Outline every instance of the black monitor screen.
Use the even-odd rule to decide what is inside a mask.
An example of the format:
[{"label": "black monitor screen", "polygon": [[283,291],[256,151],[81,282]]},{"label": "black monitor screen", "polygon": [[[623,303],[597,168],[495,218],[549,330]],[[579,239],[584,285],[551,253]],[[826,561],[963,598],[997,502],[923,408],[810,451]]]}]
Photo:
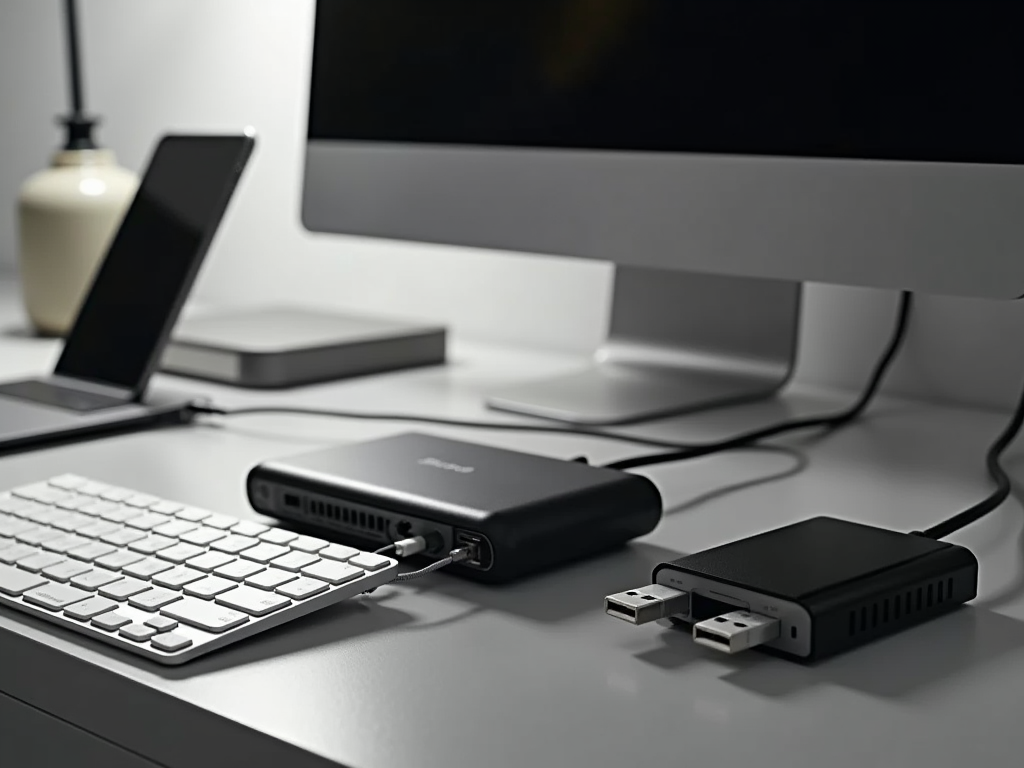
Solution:
[{"label": "black monitor screen", "polygon": [[1024,163],[1024,3],[1010,0],[453,0],[320,0],[317,7],[309,130],[310,139],[563,148],[1007,163]]}]

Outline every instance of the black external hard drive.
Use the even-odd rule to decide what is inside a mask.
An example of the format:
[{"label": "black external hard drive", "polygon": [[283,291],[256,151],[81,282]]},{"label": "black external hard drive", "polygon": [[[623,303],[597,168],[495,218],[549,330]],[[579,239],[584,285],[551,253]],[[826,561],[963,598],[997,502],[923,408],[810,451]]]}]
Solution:
[{"label": "black external hard drive", "polygon": [[408,433],[364,443],[337,447],[259,464],[247,477],[248,500],[256,511],[316,530],[325,538],[378,547],[409,536],[425,535],[435,545],[424,554],[436,560],[446,556],[453,547],[473,546],[474,556],[452,566],[450,572],[488,583],[505,582],[608,550],[653,530],[661,518],[662,502],[657,488],[646,478],[611,469],[415,433]]},{"label": "black external hard drive", "polygon": [[652,584],[605,597],[605,612],[637,626],[663,618],[689,627],[696,644],[731,654],[754,648],[795,661],[814,662],[854,649],[957,609],[977,595],[978,561],[966,547],[852,521],[820,516],[771,530],[658,565],[654,570]]}]

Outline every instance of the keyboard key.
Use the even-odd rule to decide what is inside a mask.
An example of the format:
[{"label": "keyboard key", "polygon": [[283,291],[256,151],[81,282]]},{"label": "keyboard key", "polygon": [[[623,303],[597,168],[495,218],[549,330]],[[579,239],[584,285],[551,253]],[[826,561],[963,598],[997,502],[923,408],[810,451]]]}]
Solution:
[{"label": "keyboard key", "polygon": [[159,501],[149,507],[149,511],[159,514],[167,516],[175,513],[184,509],[183,505],[168,501]]},{"label": "keyboard key", "polygon": [[129,597],[128,601],[130,605],[140,609],[152,612],[158,610],[164,606],[181,599],[181,595],[179,592],[167,590],[162,588],[154,588],[147,591]]},{"label": "keyboard key", "polygon": [[151,645],[156,648],[168,652],[174,652],[189,647],[193,641],[189,638],[173,632],[156,635],[152,640]]},{"label": "keyboard key", "polygon": [[33,500],[36,493],[37,493],[41,490],[49,489],[46,483],[33,483],[33,484],[22,486],[9,491],[11,495],[16,497]]},{"label": "keyboard key", "polygon": [[148,579],[154,575],[170,570],[175,566],[169,562],[160,560],[154,557],[150,557],[142,561],[128,565],[122,567],[122,571],[127,574],[142,579]]},{"label": "keyboard key", "polygon": [[44,483],[40,483],[13,490],[12,495],[46,504],[54,504],[59,501],[66,499],[74,495],[64,490],[52,487]]},{"label": "keyboard key", "polygon": [[35,483],[23,486],[14,489],[9,492],[12,496],[29,499],[33,499],[35,493],[40,490],[44,490],[48,487],[46,483]]},{"label": "keyboard key", "polygon": [[210,599],[229,590],[239,589],[238,584],[234,581],[216,576],[207,576],[207,577],[184,586],[183,590],[185,594],[205,599]]},{"label": "keyboard key", "polygon": [[189,559],[203,554],[206,551],[201,547],[195,545],[184,543],[180,543],[176,545],[160,551],[156,554],[159,558],[164,559],[176,564],[182,564]]},{"label": "keyboard key", "polygon": [[258,536],[259,539],[268,543],[279,544],[286,544],[295,539],[298,538],[298,534],[291,531],[278,528],[272,528]]},{"label": "keyboard key", "polygon": [[147,554],[153,554],[176,544],[177,542],[173,539],[157,535],[152,535],[144,539],[131,543],[128,547],[135,551]]},{"label": "keyboard key", "polygon": [[140,531],[125,527],[100,537],[100,541],[120,547],[123,547],[146,538],[147,534]]},{"label": "keyboard key", "polygon": [[18,543],[14,543],[0,549],[0,563],[11,565],[15,563],[19,560],[39,552],[36,548],[25,544]]},{"label": "keyboard key", "polygon": [[303,552],[310,553],[315,553],[329,545],[328,541],[318,538],[307,536],[300,536],[289,542],[289,546],[293,549]]},{"label": "keyboard key", "polygon": [[126,550],[120,550],[95,559],[93,564],[116,571],[128,565],[139,562],[145,559],[144,555]]},{"label": "keyboard key", "polygon": [[245,586],[239,586],[232,590],[219,595],[215,598],[215,602],[257,617],[263,616],[292,604],[291,600],[279,595]]},{"label": "keyboard key", "polygon": [[222,566],[214,570],[214,574],[220,576],[237,581],[241,581],[248,577],[265,569],[265,566],[248,561],[238,560],[232,563]]},{"label": "keyboard key", "polygon": [[114,631],[127,624],[131,623],[131,618],[115,612],[107,612],[94,617],[90,623],[95,626],[108,631]]},{"label": "keyboard key", "polygon": [[66,558],[55,553],[45,552],[40,552],[33,549],[33,553],[17,561],[18,567],[23,569],[32,573],[37,573],[48,567],[65,561]]},{"label": "keyboard key", "polygon": [[68,555],[73,558],[87,562],[90,562],[98,558],[116,551],[116,547],[100,542],[94,542],[68,551]]},{"label": "keyboard key", "polygon": [[119,629],[119,635],[135,642],[144,642],[158,634],[154,628],[140,624],[133,623],[124,626]]},{"label": "keyboard key", "polygon": [[240,521],[230,529],[231,533],[243,536],[252,537],[256,537],[264,532],[268,530],[268,526],[251,521]]},{"label": "keyboard key", "polygon": [[120,525],[100,520],[95,520],[90,524],[82,527],[78,529],[77,534],[93,538],[97,538],[123,529]]},{"label": "keyboard key", "polygon": [[298,578],[298,574],[274,568],[269,568],[264,571],[246,578],[244,582],[247,585],[270,591],[283,584]]},{"label": "keyboard key", "polygon": [[328,589],[327,583],[313,578],[306,577],[302,577],[276,588],[275,592],[297,600],[302,600],[308,598],[325,591]]},{"label": "keyboard key", "polygon": [[236,518],[221,514],[211,514],[203,519],[203,525],[222,530],[225,530],[232,527],[240,521]]},{"label": "keyboard key", "polygon": [[189,522],[172,518],[162,517],[162,523],[154,529],[154,533],[171,537],[177,538],[200,527],[198,523]]},{"label": "keyboard key", "polygon": [[228,535],[223,531],[211,528],[201,527],[197,529],[179,536],[180,540],[189,543],[201,546],[206,546],[217,540],[224,538]]},{"label": "keyboard key", "polygon": [[87,479],[77,475],[71,474],[65,474],[49,479],[48,484],[57,488],[68,491],[77,489],[86,483]]},{"label": "keyboard key", "polygon": [[192,522],[197,522],[209,517],[214,513],[209,512],[209,511],[193,507],[186,507],[179,510],[174,513],[176,518]]},{"label": "keyboard key", "polygon": [[137,493],[124,500],[124,504],[128,506],[140,508],[147,508],[159,501],[157,497],[150,495]]},{"label": "keyboard key", "polygon": [[32,530],[26,531],[15,536],[15,539],[27,544],[40,545],[45,541],[65,535],[63,531],[43,526],[37,526]]},{"label": "keyboard key", "polygon": [[129,527],[145,531],[152,530],[166,523],[168,519],[164,516],[152,513],[143,513],[143,514],[128,520],[126,523]]},{"label": "keyboard key", "polygon": [[112,487],[108,484],[90,480],[75,489],[77,493],[97,497],[103,492]]},{"label": "keyboard key", "polygon": [[44,568],[41,572],[41,575],[58,582],[64,583],[74,577],[88,572],[92,570],[90,566],[84,563],[78,561],[70,560]]},{"label": "keyboard key", "polygon": [[119,601],[123,601],[127,598],[145,591],[151,589],[150,584],[134,579],[128,578],[124,578],[119,581],[100,587],[98,591],[100,595]]},{"label": "keyboard key", "polygon": [[78,507],[78,511],[91,516],[98,516],[118,510],[121,507],[117,503],[98,500],[94,500],[91,502]]},{"label": "keyboard key", "polygon": [[105,513],[100,516],[103,520],[119,523],[123,523],[131,519],[142,516],[144,514],[142,510],[125,506],[120,506],[115,510]]},{"label": "keyboard key", "polygon": [[120,580],[124,577],[119,574],[111,571],[101,569],[95,569],[74,577],[69,582],[74,586],[91,592],[99,589],[99,588]]},{"label": "keyboard key", "polygon": [[316,553],[322,558],[343,562],[347,561],[351,558],[359,554],[360,550],[347,546],[336,544],[332,544]]},{"label": "keyboard key", "polygon": [[297,572],[302,568],[319,561],[318,556],[299,551],[293,551],[270,562],[270,565],[288,571]]},{"label": "keyboard key", "polygon": [[43,548],[47,550],[61,554],[66,553],[73,549],[89,544],[90,540],[88,538],[72,534],[67,534],[63,536],[43,542]]},{"label": "keyboard key", "polygon": [[320,562],[301,569],[302,575],[313,577],[326,581],[333,585],[339,585],[353,580],[363,575],[365,571],[346,563],[322,560]]},{"label": "keyboard key", "polygon": [[385,556],[364,552],[348,560],[349,564],[368,571],[374,571],[379,570],[391,564],[391,559]]},{"label": "keyboard key", "polygon": [[30,589],[37,588],[47,583],[46,579],[35,574],[5,565],[0,565],[0,592],[12,596],[18,596]]},{"label": "keyboard key", "polygon": [[16,514],[27,508],[33,508],[37,505],[29,500],[12,497],[7,497],[0,500],[0,512],[7,514]]},{"label": "keyboard key", "polygon": [[235,557],[224,553],[214,552],[211,551],[190,559],[186,561],[186,565],[205,572],[211,572],[217,568],[235,561]]},{"label": "keyboard key", "polygon": [[159,613],[184,623],[214,633],[219,633],[248,622],[250,618],[246,614],[196,598],[187,597],[161,609]]},{"label": "keyboard key", "polygon": [[178,621],[159,615],[155,615],[147,619],[144,623],[153,628],[158,632],[165,632],[170,631],[178,627]]},{"label": "keyboard key", "polygon": [[15,517],[19,517],[23,519],[30,520],[37,514],[49,508],[47,505],[40,504],[36,502],[25,500],[18,500],[24,503],[21,507],[12,513]]},{"label": "keyboard key", "polygon": [[240,557],[260,563],[265,564],[274,559],[289,552],[288,548],[284,546],[267,543],[263,543],[242,552]]},{"label": "keyboard key", "polygon": [[90,503],[95,500],[89,496],[79,494],[71,496],[57,503],[56,506],[59,508],[70,511],[76,511],[86,504]]},{"label": "keyboard key", "polygon": [[83,527],[94,524],[94,519],[86,515],[75,512],[67,512],[61,517],[53,521],[52,526],[68,532],[74,532]]},{"label": "keyboard key", "polygon": [[152,577],[151,581],[155,584],[173,589],[179,589],[186,584],[204,578],[205,573],[183,566],[178,566],[168,571],[157,574]]},{"label": "keyboard key", "polygon": [[64,610],[65,615],[77,620],[85,621],[112,610],[118,606],[117,602],[102,597],[92,596],[81,601],[68,606]]},{"label": "keyboard key", "polygon": [[13,517],[8,517],[0,521],[0,536],[6,538],[10,538],[14,537],[20,533],[30,530],[36,527],[33,523]]},{"label": "keyboard key", "polygon": [[54,611],[62,610],[68,606],[86,599],[91,596],[88,592],[72,587],[60,584],[49,583],[27,591],[22,595],[22,599],[29,603]]},{"label": "keyboard key", "polygon": [[37,524],[51,526],[53,521],[62,517],[64,512],[55,507],[43,506],[38,509],[21,515],[22,518]]},{"label": "keyboard key", "polygon": [[134,494],[133,490],[118,487],[110,487],[100,494],[100,498],[112,502],[122,502]]},{"label": "keyboard key", "polygon": [[237,554],[247,549],[255,546],[259,543],[257,539],[249,537],[241,536],[232,534],[222,539],[216,541],[210,544],[210,549],[233,554]]}]

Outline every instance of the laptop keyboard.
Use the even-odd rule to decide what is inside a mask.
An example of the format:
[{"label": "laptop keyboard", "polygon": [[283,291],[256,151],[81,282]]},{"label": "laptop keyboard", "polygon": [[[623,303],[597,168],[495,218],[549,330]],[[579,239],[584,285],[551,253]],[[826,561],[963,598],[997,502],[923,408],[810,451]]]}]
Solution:
[{"label": "laptop keyboard", "polygon": [[47,381],[39,380],[25,380],[0,384],[0,395],[33,402],[43,405],[83,412],[87,412],[122,406],[131,401],[127,397],[123,398],[75,389]]},{"label": "laptop keyboard", "polygon": [[75,475],[64,475],[0,494],[0,605],[23,611],[164,664],[178,664],[391,581],[397,573],[396,560],[276,527],[233,517]]}]

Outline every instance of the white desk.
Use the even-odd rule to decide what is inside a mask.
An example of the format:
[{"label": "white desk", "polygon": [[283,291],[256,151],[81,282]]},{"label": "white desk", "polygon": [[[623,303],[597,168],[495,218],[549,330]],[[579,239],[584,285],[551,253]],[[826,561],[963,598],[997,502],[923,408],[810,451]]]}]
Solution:
[{"label": "white desk", "polygon": [[[972,764],[1019,765],[1024,697],[1024,577],[1021,566],[1021,509],[1016,501],[955,539],[972,547],[982,562],[982,593],[976,605],[864,649],[810,668],[753,653],[732,659],[697,647],[684,634],[656,626],[635,628],[602,614],[603,595],[647,582],[655,562],[813,514],[829,513],[908,530],[928,525],[988,492],[980,456],[1005,416],[885,400],[865,422],[825,439],[791,442],[801,453],[741,452],[652,470],[670,510],[655,533],[617,553],[506,588],[484,588],[442,574],[346,603],[177,669],[163,669],[9,612],[0,614],[0,756],[8,766],[11,747],[35,738],[48,749],[44,765],[167,766],[350,766],[357,768],[508,766],[647,766],[860,768],[870,765],[958,768]],[[71,471],[251,518],[242,487],[245,471],[259,460],[321,445],[402,431],[404,425],[276,417],[121,436],[0,459],[0,488]],[[226,405],[275,401],[480,417],[482,392],[494,383],[556,371],[574,363],[557,357],[456,347],[452,365],[282,393],[247,393],[158,376],[157,384],[205,394]],[[845,395],[804,393],[775,402],[666,422],[645,430],[650,434],[696,440],[847,401]],[[646,450],[585,438],[437,430],[452,435],[558,456],[587,455],[600,462]],[[0,296],[0,376],[44,372],[56,345],[11,334],[18,316],[10,290]],[[1021,476],[1021,462],[1011,456],[1009,466]]]}]

